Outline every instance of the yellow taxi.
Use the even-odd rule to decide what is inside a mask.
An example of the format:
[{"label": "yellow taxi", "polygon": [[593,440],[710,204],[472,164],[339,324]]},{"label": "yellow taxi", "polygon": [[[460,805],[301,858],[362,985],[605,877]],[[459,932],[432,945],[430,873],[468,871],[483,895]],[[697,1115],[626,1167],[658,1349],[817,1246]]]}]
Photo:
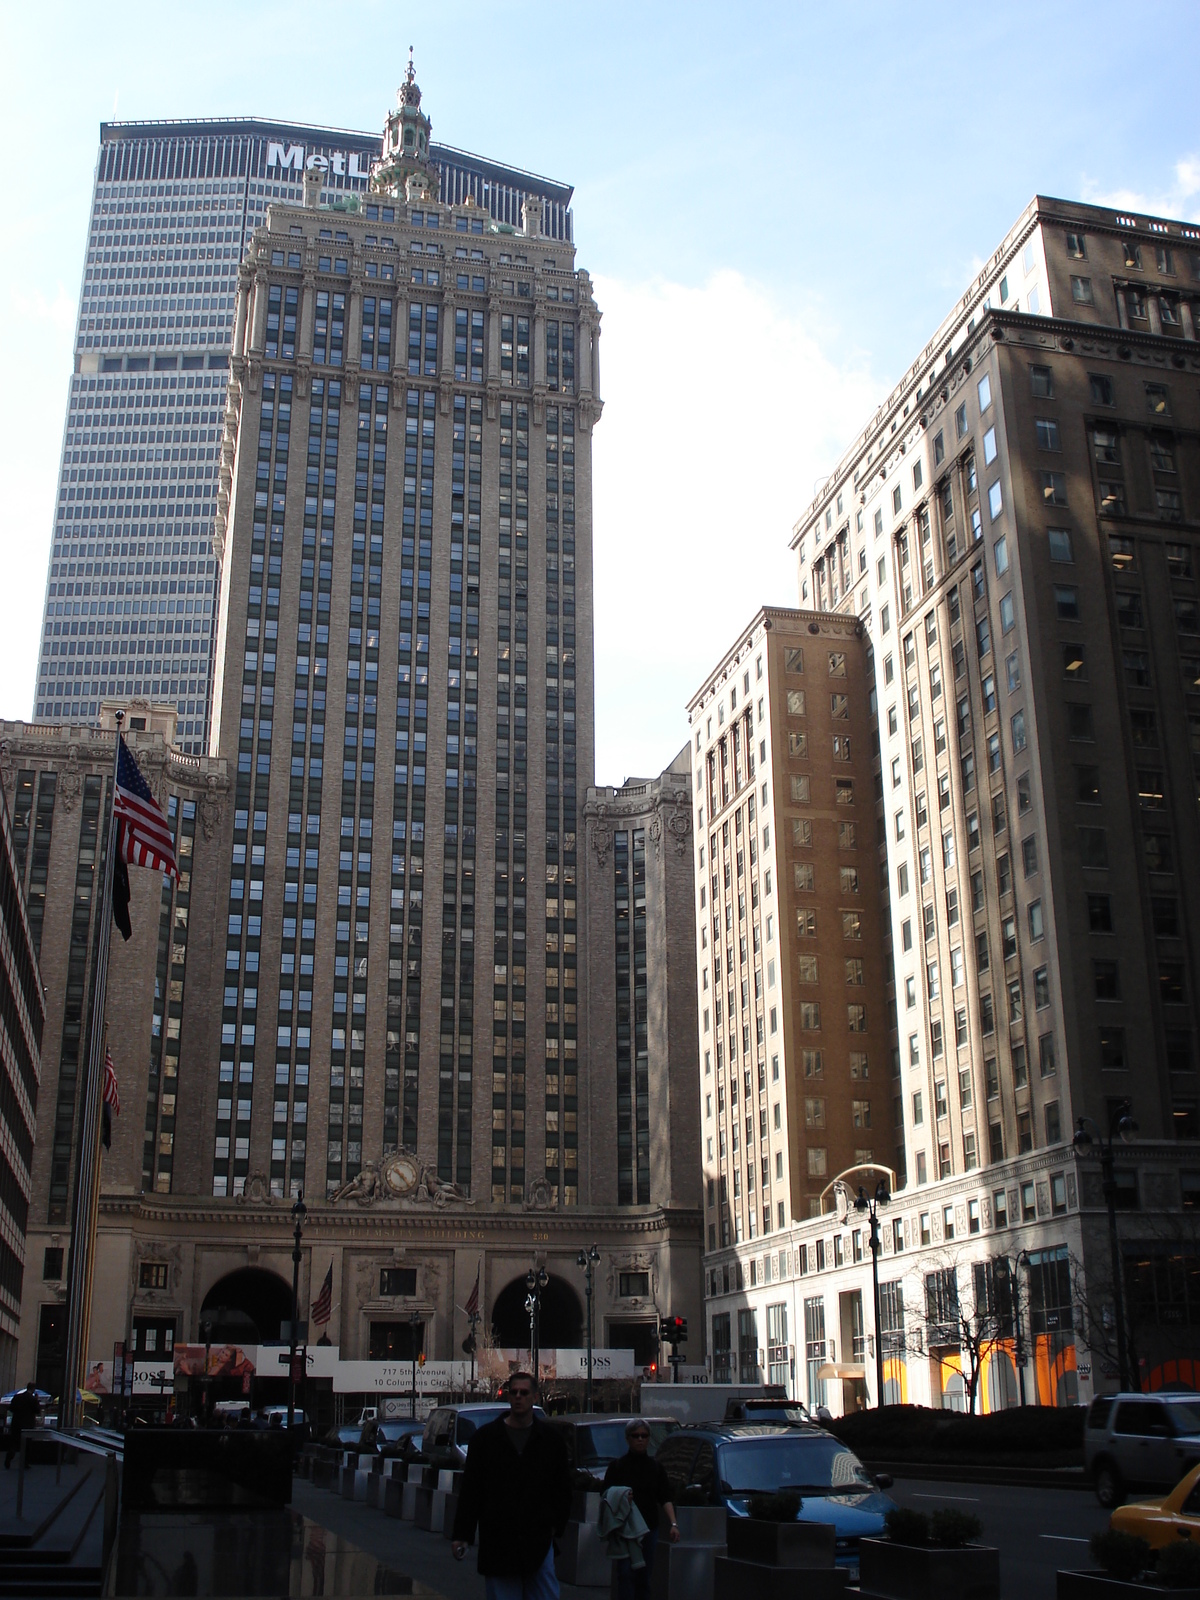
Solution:
[{"label": "yellow taxi", "polygon": [[1141,1537],[1154,1549],[1160,1549],[1182,1539],[1195,1540],[1200,1547],[1200,1464],[1188,1472],[1165,1499],[1126,1503],[1112,1512],[1110,1529]]}]

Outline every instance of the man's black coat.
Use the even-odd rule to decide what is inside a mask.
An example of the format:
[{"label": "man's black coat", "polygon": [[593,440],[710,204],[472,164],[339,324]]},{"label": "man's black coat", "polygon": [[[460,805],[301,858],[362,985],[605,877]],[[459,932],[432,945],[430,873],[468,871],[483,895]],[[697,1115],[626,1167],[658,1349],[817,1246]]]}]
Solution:
[{"label": "man's black coat", "polygon": [[522,1452],[511,1441],[511,1430],[504,1416],[480,1428],[470,1440],[453,1529],[453,1540],[470,1542],[479,1528],[478,1571],[487,1576],[527,1576],[539,1569],[554,1538],[564,1530],[571,1507],[570,1469],[565,1445],[556,1431],[535,1416]]}]

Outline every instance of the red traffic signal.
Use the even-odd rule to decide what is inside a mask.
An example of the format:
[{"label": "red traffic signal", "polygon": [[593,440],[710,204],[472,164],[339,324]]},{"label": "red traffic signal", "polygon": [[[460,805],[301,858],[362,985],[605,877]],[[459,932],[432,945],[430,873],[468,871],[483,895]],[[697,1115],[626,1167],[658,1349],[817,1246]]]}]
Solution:
[{"label": "red traffic signal", "polygon": [[662,1317],[660,1321],[660,1340],[673,1346],[687,1341],[687,1320],[680,1317]]}]

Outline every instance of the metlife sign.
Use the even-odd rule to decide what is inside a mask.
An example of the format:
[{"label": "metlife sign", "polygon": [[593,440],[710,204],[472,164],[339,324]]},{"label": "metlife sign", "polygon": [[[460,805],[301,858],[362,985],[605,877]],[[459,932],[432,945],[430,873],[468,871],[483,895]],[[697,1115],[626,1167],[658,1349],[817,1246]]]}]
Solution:
[{"label": "metlife sign", "polygon": [[291,173],[302,173],[306,170],[318,170],[349,179],[365,181],[369,176],[374,157],[369,153],[341,151],[332,151],[327,154],[319,151],[307,151],[305,145],[271,141],[267,142],[266,169],[269,174],[278,170],[281,176]]}]

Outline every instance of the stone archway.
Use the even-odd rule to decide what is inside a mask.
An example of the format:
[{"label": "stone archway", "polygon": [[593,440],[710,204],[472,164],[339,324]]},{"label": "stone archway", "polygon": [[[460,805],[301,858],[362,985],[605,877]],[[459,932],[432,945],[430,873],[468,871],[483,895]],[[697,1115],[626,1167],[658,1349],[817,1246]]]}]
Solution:
[{"label": "stone archway", "polygon": [[204,1340],[206,1320],[212,1319],[209,1334],[212,1343],[256,1344],[279,1340],[281,1336],[281,1324],[291,1318],[292,1298],[291,1286],[276,1273],[258,1267],[243,1267],[227,1274],[215,1283],[205,1296],[198,1321],[197,1336]]},{"label": "stone archway", "polygon": [[[583,1306],[577,1293],[566,1280],[551,1274],[541,1297],[540,1342],[542,1349],[581,1349],[585,1339]],[[496,1344],[502,1348],[528,1349],[529,1345],[529,1317],[525,1307],[527,1292],[525,1276],[521,1275],[510,1282],[493,1301],[491,1318]]]}]

